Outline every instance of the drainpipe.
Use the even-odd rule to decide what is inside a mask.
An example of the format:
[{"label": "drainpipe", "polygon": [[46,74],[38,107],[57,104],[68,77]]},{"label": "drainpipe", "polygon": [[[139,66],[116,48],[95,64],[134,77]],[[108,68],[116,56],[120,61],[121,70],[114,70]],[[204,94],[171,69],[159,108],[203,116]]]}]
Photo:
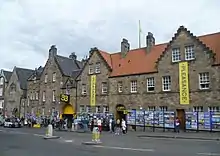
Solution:
[{"label": "drainpipe", "polygon": [[77,97],[78,93],[78,80],[74,81],[76,82],[76,86],[75,99],[75,107],[76,117],[77,119],[78,106],[77,102],[78,103],[77,99],[78,101]]}]

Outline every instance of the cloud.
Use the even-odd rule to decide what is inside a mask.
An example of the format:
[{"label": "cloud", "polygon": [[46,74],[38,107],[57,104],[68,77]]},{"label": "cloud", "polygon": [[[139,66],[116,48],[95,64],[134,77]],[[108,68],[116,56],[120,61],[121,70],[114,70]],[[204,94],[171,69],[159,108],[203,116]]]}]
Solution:
[{"label": "cloud", "polygon": [[[12,69],[14,65],[29,68],[33,68],[44,64],[48,56],[48,50],[51,44],[56,44],[59,50],[59,54],[67,56],[73,51],[77,53],[79,57],[85,56],[88,52],[90,48],[96,46],[106,51],[114,52],[120,50],[120,42],[123,37],[127,38],[131,44],[131,48],[137,48],[138,44],[138,20],[141,19],[141,26],[146,35],[149,30],[154,34],[157,43],[166,42],[170,40],[180,25],[184,25],[196,35],[200,35],[219,31],[220,22],[217,17],[220,13],[219,7],[220,1],[216,0],[209,1],[207,0],[187,0],[183,1],[169,0],[165,1],[157,0],[135,0],[137,1],[128,0],[56,0],[0,0],[0,54],[1,58],[0,65],[1,68]],[[145,46],[145,35],[142,35],[142,45]]]}]

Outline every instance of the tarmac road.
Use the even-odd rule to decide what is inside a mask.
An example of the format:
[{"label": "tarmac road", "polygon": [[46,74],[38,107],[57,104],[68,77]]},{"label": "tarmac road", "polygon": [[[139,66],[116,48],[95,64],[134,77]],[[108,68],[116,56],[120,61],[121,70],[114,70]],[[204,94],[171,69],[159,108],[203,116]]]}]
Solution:
[{"label": "tarmac road", "polygon": [[44,140],[42,136],[43,130],[12,129],[4,129],[0,128],[0,156],[42,156],[58,156],[63,155],[92,156],[110,156],[114,155],[127,156],[162,156],[176,156],[177,154],[180,156],[194,156],[198,155],[205,156],[211,155],[216,156],[220,156],[220,141],[206,141],[178,139],[148,138],[139,138],[132,135],[120,136],[116,136],[109,134],[103,134],[102,139],[103,144],[96,146],[88,146],[80,144],[84,141],[91,141],[91,134],[59,132],[55,134],[61,136],[61,139],[51,140]]}]

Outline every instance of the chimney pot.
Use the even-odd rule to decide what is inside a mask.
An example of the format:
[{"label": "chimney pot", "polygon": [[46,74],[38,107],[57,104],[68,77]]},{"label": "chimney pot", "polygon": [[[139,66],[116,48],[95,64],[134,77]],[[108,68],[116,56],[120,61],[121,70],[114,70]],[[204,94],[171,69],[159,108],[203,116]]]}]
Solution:
[{"label": "chimney pot", "polygon": [[49,57],[53,57],[57,55],[57,50],[56,45],[52,45],[50,49],[49,50]]},{"label": "chimney pot", "polygon": [[127,39],[123,38],[121,44],[121,51],[122,57],[125,57],[127,53],[128,53],[130,49],[130,45]]},{"label": "chimney pot", "polygon": [[151,49],[155,44],[155,39],[153,35],[153,33],[149,32],[148,31],[148,35],[146,37],[146,41],[147,51],[149,52]]},{"label": "chimney pot", "polygon": [[75,52],[72,52],[69,56],[70,59],[76,60],[77,58],[77,54],[76,56]]}]

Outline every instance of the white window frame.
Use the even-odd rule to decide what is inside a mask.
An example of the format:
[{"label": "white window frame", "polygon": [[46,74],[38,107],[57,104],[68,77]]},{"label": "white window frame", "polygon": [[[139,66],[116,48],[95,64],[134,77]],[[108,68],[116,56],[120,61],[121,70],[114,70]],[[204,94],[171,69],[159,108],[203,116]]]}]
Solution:
[{"label": "white window frame", "polygon": [[0,100],[0,109],[3,109],[4,107],[4,100]]},{"label": "white window frame", "polygon": [[46,115],[45,114],[45,108],[42,108],[42,116]]},{"label": "white window frame", "polygon": [[107,106],[103,106],[103,113],[108,113],[109,111],[109,107]]},{"label": "white window frame", "polygon": [[172,62],[177,62],[181,61],[181,57],[180,48],[173,48],[172,51]]},{"label": "white window frame", "polygon": [[82,95],[86,95],[87,93],[87,88],[86,84],[82,84]]},{"label": "white window frame", "polygon": [[167,111],[168,109],[168,107],[166,106],[159,106],[159,110],[162,111]]},{"label": "white window frame", "polygon": [[210,74],[207,72],[202,72],[204,73],[199,73],[199,89],[202,90],[209,89],[210,87]]},{"label": "white window frame", "polygon": [[42,101],[45,102],[46,100],[46,92],[44,90],[43,92],[42,95],[43,93],[42,97]]},{"label": "white window frame", "polygon": [[89,74],[93,74],[94,72],[93,65],[91,63],[89,66]]},{"label": "white window frame", "polygon": [[108,86],[107,82],[102,82],[102,94],[107,94],[108,92]]},{"label": "white window frame", "polygon": [[4,83],[4,78],[2,76],[0,79],[0,85],[3,85]]},{"label": "white window frame", "polygon": [[155,111],[156,109],[156,107],[154,106],[148,106],[148,111]]},{"label": "white window frame", "polygon": [[34,82],[35,84],[36,82],[36,76],[33,78]]},{"label": "white window frame", "polygon": [[97,106],[95,107],[96,109],[96,113],[100,113],[101,111],[101,106]]},{"label": "white window frame", "polygon": [[3,88],[0,88],[0,96],[3,96]]},{"label": "white window frame", "polygon": [[147,79],[147,92],[154,92],[155,90],[155,81],[154,77],[150,77],[148,78]]},{"label": "white window frame", "polygon": [[91,112],[91,106],[86,106],[86,112],[89,113]]},{"label": "white window frame", "polygon": [[165,91],[171,91],[171,76],[163,76],[162,79],[162,90]]},{"label": "white window frame", "polygon": [[132,80],[130,83],[130,92],[133,93],[137,93],[137,86],[138,88],[137,84],[137,80]]},{"label": "white window frame", "polygon": [[118,87],[118,92],[121,93],[123,92],[123,85],[121,81],[117,83],[119,84],[117,85]]},{"label": "white window frame", "polygon": [[203,112],[204,110],[203,106],[194,106],[193,108],[193,112]]},{"label": "white window frame", "polygon": [[52,75],[52,82],[56,82],[56,74],[55,71]]},{"label": "white window frame", "polygon": [[39,98],[39,92],[37,90],[35,93],[35,99],[38,100]]},{"label": "white window frame", "polygon": [[54,89],[52,92],[52,101],[55,102],[56,100],[56,93]]},{"label": "white window frame", "polygon": [[208,109],[209,112],[220,112],[220,107],[218,106],[209,106]]},{"label": "white window frame", "polygon": [[195,58],[195,54],[194,45],[189,45],[191,46],[185,46],[185,60],[194,60]]},{"label": "white window frame", "polygon": [[47,83],[48,81],[48,75],[46,73],[45,76],[44,82]]},{"label": "white window frame", "polygon": [[99,62],[97,62],[95,66],[95,73],[101,73],[101,63]]}]

